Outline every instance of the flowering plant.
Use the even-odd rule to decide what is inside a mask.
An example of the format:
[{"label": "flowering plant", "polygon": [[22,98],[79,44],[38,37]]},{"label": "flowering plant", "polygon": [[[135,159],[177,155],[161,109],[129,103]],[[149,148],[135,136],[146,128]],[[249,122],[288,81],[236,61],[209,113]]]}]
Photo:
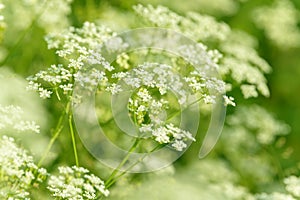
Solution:
[{"label": "flowering plant", "polygon": [[[275,90],[270,73],[277,70],[275,60],[264,47],[281,53],[292,52],[299,47],[299,12],[291,0],[275,1],[269,5],[263,3],[253,6],[250,1],[217,0],[217,4],[207,0],[199,1],[200,8],[193,8],[197,0],[188,0],[185,8],[177,7],[177,0],[173,4],[163,1],[158,6],[154,1],[143,5],[133,0],[126,3],[116,0],[104,3],[94,0],[83,2],[69,0],[65,1],[23,0],[19,2],[2,0],[0,4],[0,89],[2,93],[0,100],[0,193],[1,199],[114,199],[162,199],[225,199],[232,200],[299,199],[300,177],[288,134],[292,131],[291,127],[281,120],[282,116],[271,113],[268,99]],[[245,11],[251,17],[235,25]],[[251,30],[242,27],[243,23],[251,23]],[[196,160],[198,147],[201,160]],[[260,46],[266,41],[270,46]]]}]

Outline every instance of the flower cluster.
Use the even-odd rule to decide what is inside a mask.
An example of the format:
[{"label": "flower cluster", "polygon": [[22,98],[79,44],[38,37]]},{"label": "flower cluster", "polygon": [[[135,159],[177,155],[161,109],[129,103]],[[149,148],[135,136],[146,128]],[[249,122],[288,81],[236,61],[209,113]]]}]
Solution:
[{"label": "flower cluster", "polygon": [[299,198],[300,196],[300,178],[295,176],[291,176],[289,177],[288,177],[284,179],[284,183],[286,186],[286,190],[295,197]]},{"label": "flower cluster", "polygon": [[159,115],[164,111],[162,110],[164,110],[168,108],[168,106],[169,102],[163,99],[157,100],[152,96],[146,88],[143,87],[138,90],[136,94],[132,96],[129,100],[128,106],[128,110],[132,113],[134,120],[138,125],[142,125],[143,123],[147,123],[145,117],[147,115],[148,115],[152,123],[160,124],[163,123],[163,119],[160,119],[163,117]]},{"label": "flower cluster", "polygon": [[212,50],[210,50],[207,46],[202,43],[197,43],[194,45],[184,45],[180,46],[178,50],[182,56],[194,65],[198,67],[197,69],[200,70],[200,69],[207,73],[208,72],[212,73],[212,74],[217,71],[214,70],[219,70],[219,62],[223,55],[217,50],[216,49]]},{"label": "flower cluster", "polygon": [[256,195],[257,199],[258,200],[267,200],[271,199],[278,200],[295,200],[299,199],[300,195],[300,178],[292,175],[284,179],[283,182],[285,186],[285,191],[283,192],[278,192],[268,193],[270,194],[264,193],[258,194]]},{"label": "flower cluster", "polygon": [[101,195],[108,196],[110,192],[105,188],[104,183],[101,179],[93,174],[89,174],[89,170],[81,167],[72,166],[74,167],[59,167],[59,176],[51,175],[48,184],[48,189],[52,194],[52,196],[58,199],[78,200],[91,199],[99,199]]},{"label": "flower cluster", "polygon": [[239,126],[247,128],[254,132],[256,132],[256,138],[259,143],[266,145],[271,144],[274,142],[275,138],[279,136],[286,135],[290,130],[289,126],[286,124],[276,119],[269,113],[264,109],[258,106],[254,105],[255,106],[247,107],[243,107],[239,108],[237,112],[233,115],[228,117],[228,124],[231,126]]},{"label": "flower cluster", "polygon": [[180,32],[197,41],[205,44],[209,47],[212,42],[216,45],[212,46],[215,48],[217,45],[217,49],[223,56],[219,64],[220,65],[219,72],[226,81],[228,86],[227,89],[231,90],[232,86],[239,85],[241,88],[243,94],[246,98],[255,97],[260,93],[265,96],[269,96],[269,92],[264,74],[270,72],[271,69],[267,62],[261,58],[256,51],[252,41],[254,40],[251,36],[231,29],[227,24],[218,21],[211,16],[203,15],[196,13],[187,13],[186,16],[181,16],[163,6],[154,7],[150,5],[145,7],[141,5],[138,5],[134,7],[136,13],[139,15],[152,25],[169,28]]},{"label": "flower cluster", "polygon": [[[241,4],[246,2],[249,0],[216,0],[212,1],[208,0],[200,0],[186,1],[184,6],[180,0],[174,0],[170,5],[167,0],[163,0],[159,2],[162,5],[167,5],[171,8],[175,10],[179,10],[183,12],[190,11],[192,10],[196,12],[208,14],[214,16],[220,17],[225,16],[232,16],[238,12],[241,6]],[[152,3],[154,2],[148,0],[147,2]]]},{"label": "flower cluster", "polygon": [[51,90],[43,88],[40,82],[46,82],[51,84],[53,88],[57,90],[57,85],[60,84],[58,88],[63,89],[63,93],[67,93],[72,86],[69,82],[72,77],[72,74],[67,70],[62,67],[62,65],[51,65],[51,67],[45,71],[41,71],[34,76],[35,77],[30,77],[28,78],[29,82],[29,84],[27,88],[29,90],[33,90],[38,91],[41,98],[50,98],[51,94],[53,93]]},{"label": "flower cluster", "polygon": [[[54,34],[50,35],[46,38],[49,49],[57,49],[56,54],[66,60],[65,64],[52,65],[51,67],[46,70],[38,72],[37,74],[28,78],[29,84],[28,89],[39,92],[41,98],[50,98],[54,91],[60,100],[59,94],[61,93],[70,95],[73,88],[74,80],[84,84],[84,83],[90,86],[97,86],[101,82],[106,80],[106,76],[105,71],[111,71],[114,69],[100,54],[101,47],[105,41],[115,35],[111,30],[105,27],[99,27],[92,23],[86,22],[81,29],[72,27],[61,34]],[[85,77],[83,73],[78,72],[87,64],[100,64],[105,68],[101,71],[93,72],[91,77]]]},{"label": "flower cluster", "polygon": [[0,195],[1,199],[15,199],[17,200],[30,199],[30,190],[37,186],[46,179],[47,173],[45,169],[39,168],[34,164],[33,159],[26,151],[16,145],[14,139],[4,136],[0,140]]},{"label": "flower cluster", "polygon": [[285,194],[277,192],[273,192],[275,193],[268,194],[264,193],[256,195],[256,199],[259,200],[295,200],[297,199],[293,198],[294,197],[288,194]]},{"label": "flower cluster", "polygon": [[[187,146],[184,141],[187,140],[194,140],[190,133],[179,128],[175,128],[173,124],[164,124],[163,111],[171,106],[169,102],[164,99],[156,100],[151,94],[150,90],[157,90],[162,97],[168,93],[166,92],[172,92],[176,95],[178,99],[177,101],[180,106],[188,106],[188,99],[191,91],[195,94],[207,104],[212,104],[216,103],[217,94],[225,94],[225,82],[214,77],[210,77],[204,72],[199,71],[195,69],[190,73],[183,77],[175,71],[174,67],[166,64],[152,63],[145,63],[140,65],[139,65],[130,72],[118,72],[113,74],[112,77],[123,81],[134,90],[137,90],[136,94],[130,98],[128,107],[136,124],[142,126],[141,131],[145,133],[151,133],[157,142],[165,144],[171,144],[176,150],[181,151]],[[114,84],[108,90],[113,94],[124,91],[121,84]],[[224,96],[225,102],[227,104],[235,105],[232,97]],[[215,62],[209,63],[208,61],[203,65],[214,68],[216,64]],[[188,90],[187,88],[191,88],[192,90]]]},{"label": "flower cluster", "polygon": [[[189,165],[183,170],[177,170],[175,174],[157,173],[145,174],[144,177],[143,184],[133,184],[127,179],[120,180],[121,183],[117,184],[115,188],[112,188],[112,193],[110,197],[112,200],[125,199],[129,199],[136,200],[141,199],[145,196],[149,196],[154,199],[171,199],[175,200],[186,199],[195,200],[205,198],[203,199],[216,200],[255,200],[255,198],[247,189],[238,183],[238,174],[225,162],[221,159],[209,158],[210,159],[201,160]],[[147,183],[147,187],[143,186]],[[195,190],[194,186],[198,186]],[[168,187],[164,186],[168,185]]]},{"label": "flower cluster", "polygon": [[112,76],[124,80],[125,83],[131,87],[136,88],[143,86],[150,88],[155,88],[159,90],[160,95],[165,95],[169,91],[178,94],[178,104],[182,104],[186,103],[186,99],[188,94],[184,87],[184,84],[179,74],[176,74],[173,67],[169,65],[156,63],[150,63],[146,62],[148,63],[141,64],[132,70],[132,73],[129,72],[125,73],[116,73]]},{"label": "flower cluster", "polygon": [[270,6],[264,6],[255,10],[253,13],[253,19],[255,23],[259,28],[263,29],[267,37],[276,45],[280,48],[286,49],[300,46],[300,31],[297,25],[299,22],[299,11],[295,7],[291,1],[287,0],[277,0]]},{"label": "flower cluster", "polygon": [[4,106],[0,105],[0,130],[10,129],[22,132],[29,131],[36,132],[34,133],[39,133],[40,131],[40,126],[38,125],[33,121],[29,121],[24,119],[22,115],[23,113],[22,109],[20,107],[11,105],[7,106]]},{"label": "flower cluster", "polygon": [[243,177],[247,177],[247,181],[255,183],[256,185],[266,183],[273,180],[274,175],[278,173],[277,168],[269,154],[266,150],[267,149],[272,146],[278,137],[286,135],[289,131],[289,126],[277,119],[267,111],[258,105],[247,106],[238,108],[235,113],[227,117],[227,124],[224,128],[220,143],[222,147],[221,154],[224,155],[234,168],[243,172]]},{"label": "flower cluster", "polygon": [[154,138],[154,140],[161,144],[171,144],[172,147],[178,151],[181,151],[187,147],[185,141],[189,140],[194,141],[195,140],[189,132],[176,127],[172,124],[165,123],[165,117],[163,113],[171,106],[167,99],[160,98],[158,101],[150,91],[150,90],[156,89],[162,97],[171,91],[178,94],[178,102],[181,106],[187,103],[187,92],[183,86],[184,84],[180,78],[180,76],[173,71],[174,69],[170,66],[165,64],[151,63],[145,63],[134,68],[132,73],[115,73],[113,77],[124,80],[125,83],[138,91],[129,99],[128,108],[136,124],[140,126],[140,132],[144,134],[151,134]]},{"label": "flower cluster", "polygon": [[203,41],[208,39],[221,40],[225,40],[227,34],[229,33],[230,29],[225,23],[218,23],[213,17],[192,12],[189,12],[186,17],[181,16],[170,10],[169,8],[162,6],[153,7],[151,4],[146,7],[140,4],[135,6],[134,5],[134,10],[142,17],[148,21],[152,24],[159,27],[166,27],[179,31],[183,33],[189,37],[198,41]]},{"label": "flower cluster", "polygon": [[[204,44],[199,43],[195,46],[188,45],[182,46],[177,50],[194,66],[193,70],[186,70],[185,74],[181,73],[182,67],[156,63],[146,63],[139,65],[135,68],[129,65],[131,53],[123,53],[117,56],[116,64],[120,66],[120,69],[108,63],[102,55],[104,46],[108,52],[118,52],[128,47],[128,44],[124,43],[121,38],[115,37],[116,33],[105,27],[86,22],[82,28],[71,28],[60,34],[49,35],[46,39],[50,49],[56,49],[57,55],[65,60],[64,64],[53,65],[46,70],[39,72],[33,76],[28,78],[29,82],[28,89],[38,91],[41,98],[50,98],[53,92],[60,99],[60,94],[64,94],[68,97],[72,96],[73,87],[75,82],[89,91],[93,91],[96,88],[108,91],[114,95],[123,91],[123,86],[118,81],[123,81],[134,90],[138,90],[137,96],[129,100],[129,109],[137,125],[142,126],[152,126],[154,139],[159,143],[170,144],[177,150],[182,151],[187,146],[186,141],[195,139],[187,131],[171,128],[172,124],[164,123],[163,115],[160,109],[165,109],[169,106],[169,102],[163,99],[157,100],[150,95],[149,90],[157,91],[156,95],[165,96],[169,91],[177,96],[179,106],[188,106],[188,100],[190,93],[196,94],[196,96],[206,104],[212,104],[216,103],[217,96],[222,95],[226,105],[235,105],[233,97],[225,96],[226,86],[225,82],[214,77],[214,73],[219,69],[218,63],[223,56],[216,50],[209,50]],[[215,23],[215,34],[222,34],[228,30],[226,24],[218,24],[213,18],[207,17],[202,18],[208,24]],[[191,13],[190,18],[186,23],[190,23],[193,21],[195,27],[202,17]],[[207,37],[219,40],[224,40],[224,36],[204,33]],[[102,69],[88,68],[94,65],[102,65]],[[157,130],[163,131],[158,135]],[[185,20],[184,16],[178,18]],[[81,97],[77,97],[79,102]],[[208,39],[205,35],[203,38]],[[150,96],[147,100],[146,96]],[[175,19],[177,15],[174,14]]]},{"label": "flower cluster", "polygon": [[161,144],[171,144],[171,145],[175,150],[179,151],[183,151],[187,146],[186,141],[195,141],[195,140],[191,133],[189,132],[176,127],[171,123],[170,123],[163,126],[155,127],[155,125],[151,124],[144,126],[143,125],[140,129],[141,132],[148,131],[150,131],[153,136],[154,136],[155,140],[156,141]]},{"label": "flower cluster", "polygon": [[[116,35],[112,31],[105,27],[97,26],[94,24],[86,22],[82,28],[73,28],[73,27],[61,34],[56,34],[48,36],[47,39],[48,47],[51,48],[57,49],[56,53],[61,57],[67,60],[67,66],[61,64],[57,65],[52,65],[48,70],[42,71],[33,76],[28,78],[29,82],[28,89],[38,91],[42,98],[49,98],[53,92],[59,97],[59,90],[66,94],[70,91],[72,91],[74,80],[78,81],[82,85],[88,85],[92,88],[102,83],[103,88],[114,93],[121,91],[120,87],[114,83],[108,83],[108,76],[105,71],[109,72],[114,70],[114,67],[109,64],[101,55],[99,51],[103,45],[110,48],[113,52],[127,47],[126,43],[123,43],[122,39],[117,37],[114,39],[110,39]],[[187,47],[182,46],[180,50],[182,54],[187,56],[192,61],[196,61],[192,56],[200,58],[198,53],[201,53],[201,63],[192,63],[197,65],[200,64],[205,67],[218,68],[218,64],[217,63],[222,56],[216,51],[207,50],[206,46],[199,43],[197,47]],[[180,94],[183,90],[178,90],[178,85],[181,82],[177,80],[170,81],[172,82],[166,81],[158,83],[160,92],[167,89],[169,87],[174,90],[179,92],[181,97],[179,101],[184,102],[186,97],[185,93]],[[98,74],[94,77],[87,77],[79,71],[84,69],[85,63],[92,64],[100,64],[104,67],[103,71],[98,71],[92,74]],[[125,69],[129,68],[128,62],[129,56],[124,53],[117,57],[117,63]],[[225,90],[219,89],[225,85],[221,81],[211,80],[213,81],[207,80],[208,84],[203,86],[213,85],[212,82],[219,82],[217,87],[219,91],[225,92]],[[232,98],[224,97],[228,103],[233,105]],[[126,78],[133,83],[136,79]],[[215,97],[206,96],[208,97],[205,99],[214,99]],[[116,77],[119,75],[115,73],[112,75]],[[201,81],[205,82],[207,78],[206,78]],[[213,101],[205,101],[208,102],[213,103]],[[106,44],[108,40],[110,44]],[[177,76],[169,76],[173,78]],[[163,69],[159,71],[162,73]]]},{"label": "flower cluster", "polygon": [[264,75],[264,73],[270,73],[271,69],[270,65],[263,59],[259,56],[255,49],[256,43],[255,39],[251,36],[243,32],[237,31],[231,31],[231,33],[226,40],[220,44],[220,51],[224,54],[223,58],[220,62],[220,74],[224,77],[229,77],[235,81],[229,83],[227,80],[229,86],[235,85],[239,85],[244,98],[256,97],[258,96],[258,92],[267,97],[270,95],[269,90],[267,84],[267,80]]},{"label": "flower cluster", "polygon": [[78,71],[78,73],[74,74],[75,80],[80,86],[84,88],[88,91],[93,91],[97,88],[99,89],[111,91],[113,93],[115,93],[115,85],[113,84],[109,84],[108,82],[108,78],[105,72],[94,68],[91,69]]}]

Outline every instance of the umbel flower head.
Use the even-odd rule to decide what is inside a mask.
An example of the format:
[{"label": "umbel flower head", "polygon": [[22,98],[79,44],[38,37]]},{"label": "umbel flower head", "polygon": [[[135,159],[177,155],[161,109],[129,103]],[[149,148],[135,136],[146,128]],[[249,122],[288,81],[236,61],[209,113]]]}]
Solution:
[{"label": "umbel flower head", "polygon": [[[136,125],[140,126],[144,131],[146,127],[152,127],[153,130],[152,135],[157,142],[161,144],[169,144],[177,150],[181,151],[187,146],[186,141],[194,140],[189,132],[177,129],[175,124],[167,123],[163,123],[160,117],[161,113],[160,109],[167,109],[171,104],[164,98],[169,92],[176,91],[178,98],[178,102],[179,106],[187,104],[187,99],[188,95],[184,86],[190,87],[193,93],[206,104],[216,104],[217,94],[223,96],[226,105],[235,105],[233,97],[224,96],[226,86],[225,82],[213,77],[209,73],[203,72],[195,67],[199,65],[205,70],[210,71],[218,70],[218,61],[222,56],[217,50],[210,50],[204,45],[200,43],[196,43],[196,45],[183,45],[178,49],[191,63],[184,66],[176,63],[170,64],[164,64],[164,58],[157,59],[157,62],[145,62],[142,64],[135,65],[136,62],[134,53],[128,52],[120,54],[117,58],[115,63],[110,63],[105,60],[101,53],[101,47],[106,47],[109,52],[118,52],[123,49],[126,50],[129,45],[108,28],[101,26],[97,26],[93,23],[85,22],[82,28],[71,28],[60,34],[51,35],[47,37],[48,47],[56,49],[56,54],[66,60],[66,64],[53,65],[48,69],[39,72],[33,76],[28,78],[29,82],[28,89],[38,91],[41,98],[50,98],[52,94],[56,94],[58,98],[63,94],[71,98],[75,81],[86,90],[91,91],[97,87],[100,92],[107,91],[114,95],[123,91],[125,89],[119,84],[120,80],[124,82],[134,90],[138,91],[134,98],[130,98],[128,107],[132,115],[136,120]],[[101,65],[101,69],[95,68],[89,69],[89,66]],[[156,90],[155,98],[152,98],[150,90]],[[155,52],[148,51],[147,54],[155,54]],[[151,121],[145,122],[146,117]],[[216,94],[211,94],[212,89]],[[148,100],[145,96],[150,96]]]},{"label": "umbel flower head", "polygon": [[242,127],[246,129],[250,130],[256,133],[256,138],[259,143],[265,145],[269,145],[273,143],[278,136],[288,135],[290,128],[288,125],[272,116],[268,111],[261,107],[257,105],[253,105],[250,107],[240,107],[234,115],[228,117],[228,124],[232,127]]},{"label": "umbel flower head", "polygon": [[6,136],[3,136],[0,140],[0,199],[12,199],[19,200],[30,199],[30,191],[36,187],[47,178],[47,171],[43,168],[39,168],[35,165],[33,161],[33,157],[29,155],[25,150],[17,146],[14,139]]},{"label": "umbel flower head", "polygon": [[24,119],[23,115],[23,111],[20,107],[11,105],[7,106],[4,106],[0,105],[0,131],[2,130],[11,129],[15,131],[23,132],[26,131],[31,131],[37,133],[41,132],[40,131],[40,126],[38,125],[33,121],[31,121]]},{"label": "umbel flower head", "polygon": [[271,40],[278,48],[285,49],[294,48],[300,46],[300,31],[298,27],[299,19],[299,12],[290,0],[276,0],[272,5],[268,6],[259,7],[253,11],[253,20],[258,28],[262,29],[265,33],[267,38]]},{"label": "umbel flower head", "polygon": [[116,34],[104,26],[97,26],[93,23],[85,22],[82,28],[76,28],[72,27],[59,34],[55,34],[49,35],[46,39],[49,49],[56,49],[57,55],[65,60],[67,64],[62,64],[52,65],[46,70],[41,71],[30,77],[28,77],[29,85],[26,89],[30,90],[37,91],[42,99],[50,98],[54,92],[60,100],[60,93],[66,95],[70,95],[70,93],[73,89],[74,80],[75,78],[84,82],[86,81],[90,84],[92,77],[81,79],[83,77],[77,72],[84,67],[85,63],[96,64],[102,64],[104,67],[103,72],[96,73],[92,83],[99,84],[99,74],[104,79],[103,82],[105,83],[106,75],[104,71],[112,71],[114,68],[107,62],[105,60],[97,50],[100,50],[102,45],[107,39]]},{"label": "umbel flower head", "polygon": [[292,176],[286,177],[283,181],[283,182],[285,186],[285,192],[275,192],[268,194],[267,193],[257,194],[256,196],[258,200],[270,200],[268,199],[277,200],[295,200],[299,199],[300,195],[300,178],[293,175]]},{"label": "umbel flower head", "polygon": [[211,44],[223,55],[219,63],[219,72],[226,83],[227,91],[230,91],[236,85],[240,87],[241,91],[245,98],[257,97],[259,92],[260,93],[265,96],[269,96],[269,92],[266,78],[264,77],[264,73],[268,73],[272,70],[267,62],[259,56],[255,49],[256,41],[251,36],[243,32],[233,30],[226,24],[218,21],[213,17],[193,12],[188,12],[184,17],[163,6],[159,6],[155,7],[151,5],[146,6],[140,5],[134,6],[135,12],[149,25],[157,27],[168,28],[177,31],[198,42],[207,45],[209,48]]},{"label": "umbel flower head", "polygon": [[76,200],[97,199],[101,196],[109,196],[109,191],[105,188],[104,183],[101,179],[93,174],[90,174],[88,170],[84,168],[80,167],[72,166],[74,167],[59,167],[59,176],[52,175],[48,183],[48,189],[52,194],[52,196],[58,199]]},{"label": "umbel flower head", "polygon": [[[290,127],[285,123],[279,120],[265,109],[257,105],[253,105],[249,106],[242,106],[237,109],[235,113],[227,117],[227,124],[223,130],[223,136],[220,142],[222,149],[220,149],[220,154],[226,158],[237,171],[242,171],[242,176],[250,183],[261,185],[270,183],[279,172],[273,162],[273,157],[264,149],[276,147],[279,151],[279,141],[289,133]],[[268,198],[272,200],[277,198]],[[284,143],[281,144],[282,148]]]}]

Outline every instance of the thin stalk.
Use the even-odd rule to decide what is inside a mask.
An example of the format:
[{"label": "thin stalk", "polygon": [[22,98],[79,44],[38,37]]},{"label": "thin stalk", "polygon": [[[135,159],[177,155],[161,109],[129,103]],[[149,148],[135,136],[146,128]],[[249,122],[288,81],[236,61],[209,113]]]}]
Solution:
[{"label": "thin stalk", "polygon": [[53,130],[55,130],[53,135],[43,155],[39,161],[38,164],[39,168],[47,156],[56,140],[58,137],[63,128],[63,123],[65,116],[68,111],[69,107],[70,108],[69,104],[71,103],[69,101],[68,103],[65,110],[62,113],[59,119],[55,129]]},{"label": "thin stalk", "polygon": [[105,183],[105,185],[107,185],[112,181],[119,171],[124,165],[126,163],[130,156],[134,151],[138,145],[140,141],[139,138],[137,138],[132,146],[129,150],[127,154],[118,166],[112,173],[108,179]]},{"label": "thin stalk", "polygon": [[190,107],[191,106],[201,101],[202,99],[202,97],[198,99],[188,105],[182,110],[177,111],[173,113],[170,117],[167,118],[167,121],[171,120],[173,118],[179,114],[183,111],[184,111]]},{"label": "thin stalk", "polygon": [[159,145],[158,145],[146,154],[133,164],[127,168],[127,169],[117,176],[106,185],[106,189],[107,189],[113,185],[117,180],[123,176],[131,169],[138,164],[144,160],[146,156],[149,156],[147,155],[153,152],[162,146],[161,145],[160,143]]},{"label": "thin stalk", "polygon": [[[112,173],[108,179],[105,183],[105,185],[107,189],[113,185],[116,181],[118,179],[128,172],[127,171],[131,169],[143,160],[148,154],[153,152],[158,149],[161,145],[162,144],[157,145],[156,147],[146,154],[140,159],[117,176],[116,176],[118,173],[120,169],[126,162],[130,156],[137,146],[139,141],[138,137],[135,142],[129,151],[126,156],[119,165]],[[167,120],[170,120],[189,107],[199,102],[202,98],[200,98],[190,103],[187,107],[182,110],[176,112],[170,116]],[[135,124],[137,123],[135,114],[134,116],[134,120]],[[111,119],[107,121],[109,122],[113,119],[111,117]]]},{"label": "thin stalk", "polygon": [[69,113],[69,124],[70,132],[72,140],[72,144],[74,153],[75,161],[77,167],[79,166],[79,162],[78,157],[76,143],[75,136],[73,127],[72,118],[72,113]]}]

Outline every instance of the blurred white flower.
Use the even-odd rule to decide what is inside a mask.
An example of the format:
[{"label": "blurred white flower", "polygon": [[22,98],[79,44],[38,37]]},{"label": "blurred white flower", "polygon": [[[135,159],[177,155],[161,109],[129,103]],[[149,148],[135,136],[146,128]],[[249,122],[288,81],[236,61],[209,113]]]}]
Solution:
[{"label": "blurred white flower", "polygon": [[253,131],[256,133],[256,137],[259,143],[264,144],[272,144],[277,136],[286,135],[290,130],[289,126],[273,117],[268,111],[258,105],[254,105],[249,107],[240,107],[234,115],[228,116],[228,124],[231,126],[241,126]]},{"label": "blurred white flower", "polygon": [[[171,29],[182,33],[188,37],[196,41],[209,47],[212,41],[215,45],[212,46],[217,50],[209,52],[217,59],[214,61],[219,63],[215,66],[218,71],[225,81],[229,83],[236,82],[238,86],[245,82],[255,86],[255,87],[262,95],[269,96],[269,92],[264,73],[268,73],[272,70],[267,62],[259,56],[255,49],[256,40],[244,32],[232,30],[230,28],[227,24],[218,21],[214,18],[210,16],[191,12],[183,16],[177,14],[166,7],[160,6],[155,7],[151,5],[143,6],[140,4],[134,7],[136,13],[152,25]],[[191,50],[186,51],[186,55],[190,57],[199,56],[199,52],[195,53]],[[198,89],[200,86],[194,83],[194,87]],[[208,66],[213,67],[213,64]],[[228,79],[225,77],[231,77]]]},{"label": "blurred white flower", "polygon": [[19,200],[24,199],[29,199],[30,192],[33,188],[33,186],[37,187],[39,183],[43,182],[47,176],[47,172],[44,168],[39,168],[34,164],[32,156],[28,155],[28,152],[23,149],[18,147],[14,139],[6,136],[3,136],[0,140],[0,195],[1,199],[15,199]]},{"label": "blurred white flower", "polygon": [[105,188],[104,183],[101,179],[93,174],[89,174],[89,170],[81,167],[72,166],[74,167],[59,167],[59,175],[55,176],[56,175],[51,175],[48,184],[48,189],[52,194],[53,197],[61,199],[75,200],[82,199],[82,200],[87,199],[99,199],[102,195],[107,196],[109,195],[109,191]]},{"label": "blurred white flower", "polygon": [[288,177],[284,179],[284,183],[286,186],[286,190],[294,196],[299,198],[300,196],[300,178],[295,176],[291,176],[289,177]]},{"label": "blurred white flower", "polygon": [[263,29],[267,37],[279,48],[283,49],[287,49],[296,47],[300,47],[300,30],[298,27],[299,20],[299,16],[300,12],[298,11],[290,0],[276,0],[272,5],[260,7],[253,11],[253,19],[255,23],[259,28]]},{"label": "blurred white flower", "polygon": [[12,129],[18,131],[23,132],[27,131],[31,131],[37,133],[41,132],[40,131],[40,126],[35,123],[34,121],[25,120],[25,119],[23,115],[23,111],[20,107],[11,105],[7,106],[2,106],[0,103],[0,131]]},{"label": "blurred white flower", "polygon": [[269,194],[264,193],[256,195],[256,199],[259,200],[297,200],[294,197],[288,194],[287,194],[276,192]]}]

